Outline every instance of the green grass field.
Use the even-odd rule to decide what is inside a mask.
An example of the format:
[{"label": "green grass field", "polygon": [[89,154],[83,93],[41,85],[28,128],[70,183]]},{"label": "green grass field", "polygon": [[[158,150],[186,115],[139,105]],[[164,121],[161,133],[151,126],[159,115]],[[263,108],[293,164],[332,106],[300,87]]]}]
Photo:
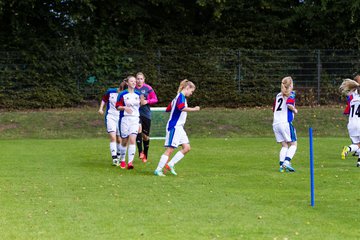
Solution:
[{"label": "green grass field", "polygon": [[[355,167],[356,157],[349,157],[344,161],[339,158],[342,146],[349,143],[346,128],[346,118],[341,115],[342,106],[321,108],[302,108],[294,123],[298,133],[298,150],[293,161],[296,173],[278,173],[278,153],[280,149],[273,136],[271,125],[272,114],[270,108],[236,109],[204,109],[197,113],[189,114],[187,128],[193,150],[177,165],[178,176],[156,177],[153,172],[163,151],[163,140],[152,140],[149,161],[146,165],[136,159],[134,171],[130,171],[111,166],[108,142],[102,120],[94,108],[32,111],[0,112],[0,239],[278,239],[358,239],[360,235],[359,222],[360,195],[358,191],[359,169]],[[307,131],[309,126],[314,127],[315,177],[315,208],[310,207],[309,146]]]},{"label": "green grass field", "polygon": [[308,139],[303,137],[299,139],[299,149],[292,163],[298,172],[292,173],[278,173],[277,159],[279,147],[272,138],[226,138],[191,139],[192,150],[177,166],[178,176],[156,177],[153,173],[163,149],[162,140],[152,141],[150,160],[146,165],[136,159],[134,171],[112,167],[109,159],[107,139],[102,138],[94,139],[39,140],[35,139],[19,140],[2,140],[0,152],[1,171],[0,182],[0,231],[2,239],[204,239],[358,239],[360,235],[358,225],[360,218],[358,213],[360,197],[358,189],[359,169],[355,167],[356,158],[350,157],[343,162],[340,158],[341,146],[348,143],[348,138],[314,138],[316,199],[314,209],[310,205],[309,156]]}]

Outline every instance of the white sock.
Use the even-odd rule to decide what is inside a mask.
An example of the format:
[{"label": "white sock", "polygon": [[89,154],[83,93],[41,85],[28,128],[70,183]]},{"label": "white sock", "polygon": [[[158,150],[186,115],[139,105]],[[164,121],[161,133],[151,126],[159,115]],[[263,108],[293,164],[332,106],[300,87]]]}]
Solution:
[{"label": "white sock", "polygon": [[121,144],[120,149],[120,161],[125,161],[126,152],[127,150],[126,146],[122,146]]},{"label": "white sock", "polygon": [[161,171],[167,162],[168,160],[168,156],[163,154],[160,159],[159,164],[158,162],[158,166],[156,170],[159,171]]},{"label": "white sock", "polygon": [[135,155],[136,149],[136,145],[134,144],[132,144],[128,146],[128,163],[131,163],[133,160]]},{"label": "white sock", "polygon": [[295,154],[297,147],[296,145],[291,145],[288,149],[288,151],[287,151],[285,159],[289,158],[291,160]]},{"label": "white sock", "polygon": [[117,143],[117,157],[120,158],[120,157],[121,153],[120,155],[121,149],[121,144]]},{"label": "white sock", "polygon": [[114,156],[116,159],[117,155],[117,149],[116,142],[110,142],[110,149],[111,155],[114,159]]},{"label": "white sock", "polygon": [[286,147],[282,147],[280,151],[279,157],[279,161],[282,162],[284,162],[286,155],[286,154],[288,150],[288,148]]},{"label": "white sock", "polygon": [[173,167],[173,166],[181,160],[184,156],[184,154],[180,151],[178,151],[171,160],[168,164],[168,165]]},{"label": "white sock", "polygon": [[359,148],[357,144],[351,144],[349,147],[351,148],[351,152],[356,152]]}]

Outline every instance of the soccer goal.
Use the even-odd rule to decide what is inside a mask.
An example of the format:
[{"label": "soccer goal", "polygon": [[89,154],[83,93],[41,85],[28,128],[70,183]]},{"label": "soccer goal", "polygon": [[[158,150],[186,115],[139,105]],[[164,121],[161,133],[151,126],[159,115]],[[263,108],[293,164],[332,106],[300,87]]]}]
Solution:
[{"label": "soccer goal", "polygon": [[165,130],[167,122],[169,117],[169,113],[164,111],[166,110],[166,107],[151,107],[152,117],[151,123],[150,138],[153,139],[165,139],[166,130],[165,132]]}]

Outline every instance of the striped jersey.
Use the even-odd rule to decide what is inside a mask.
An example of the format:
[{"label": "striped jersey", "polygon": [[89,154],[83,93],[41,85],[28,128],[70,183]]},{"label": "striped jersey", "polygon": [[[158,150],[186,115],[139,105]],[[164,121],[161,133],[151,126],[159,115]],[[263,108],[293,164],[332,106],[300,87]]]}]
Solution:
[{"label": "striped jersey", "polygon": [[177,95],[168,106],[166,110],[167,112],[171,112],[170,115],[167,125],[167,130],[169,131],[177,126],[184,126],[187,116],[187,112],[181,110],[188,106],[187,101],[184,95],[180,91]]},{"label": "striped jersey", "polygon": [[140,115],[149,119],[151,119],[151,114],[150,105],[153,105],[157,103],[158,101],[157,97],[154,90],[153,90],[151,86],[147,84],[144,84],[140,87],[136,87],[136,90],[142,95],[143,95],[145,100],[147,100],[147,104],[145,105],[140,106]]},{"label": "striped jersey", "polygon": [[105,118],[109,115],[116,117],[119,117],[119,112],[116,107],[116,103],[118,95],[118,89],[116,88],[109,88],[103,96],[102,99],[102,101],[106,103],[106,109]]},{"label": "striped jersey", "polygon": [[132,93],[129,92],[128,89],[125,90],[119,93],[116,104],[116,107],[123,106],[131,107],[132,113],[130,114],[125,111],[120,111],[121,118],[123,116],[128,116],[139,117],[140,98],[140,94],[136,91]]},{"label": "striped jersey", "polygon": [[291,92],[290,96],[289,97],[283,96],[281,92],[276,96],[273,109],[274,114],[273,125],[280,124],[278,123],[283,123],[292,122],[294,118],[294,113],[289,109],[287,105],[291,105],[295,106],[295,92]]}]

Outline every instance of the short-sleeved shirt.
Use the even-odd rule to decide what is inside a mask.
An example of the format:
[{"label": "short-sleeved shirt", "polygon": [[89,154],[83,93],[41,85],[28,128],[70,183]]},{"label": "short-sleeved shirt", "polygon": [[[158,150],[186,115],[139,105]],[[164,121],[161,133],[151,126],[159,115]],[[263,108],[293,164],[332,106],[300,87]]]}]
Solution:
[{"label": "short-sleeved shirt", "polygon": [[130,114],[125,111],[120,111],[120,117],[132,116],[133,117],[139,117],[140,98],[140,94],[136,91],[132,93],[130,93],[127,89],[119,93],[116,104],[116,108],[120,106],[126,106],[131,108],[132,112],[131,114]]},{"label": "short-sleeved shirt", "polygon": [[184,95],[180,91],[177,95],[168,106],[167,111],[171,111],[170,116],[167,125],[167,130],[169,131],[177,126],[184,126],[187,117],[187,113],[188,112],[182,111],[185,107],[187,107],[187,101]]},{"label": "short-sleeved shirt", "polygon": [[274,110],[273,108],[274,114],[273,125],[281,123],[290,123],[292,122],[294,118],[294,114],[288,107],[288,105],[292,105],[295,106],[295,92],[291,92],[290,96],[288,97],[282,95],[284,94],[281,93],[277,94],[274,104]]},{"label": "short-sleeved shirt", "polygon": [[109,116],[117,118],[119,118],[119,112],[115,106],[117,101],[118,95],[118,89],[116,88],[109,88],[103,96],[102,99],[102,101],[106,103],[106,106],[105,119]]},{"label": "short-sleeved shirt", "polygon": [[140,94],[144,96],[145,100],[149,101],[148,102],[148,104],[140,106],[140,116],[145,117],[149,119],[151,119],[151,114],[150,105],[153,105],[157,103],[158,101],[157,97],[154,90],[153,90],[151,86],[147,84],[143,84],[142,87],[136,87],[136,89]]}]

